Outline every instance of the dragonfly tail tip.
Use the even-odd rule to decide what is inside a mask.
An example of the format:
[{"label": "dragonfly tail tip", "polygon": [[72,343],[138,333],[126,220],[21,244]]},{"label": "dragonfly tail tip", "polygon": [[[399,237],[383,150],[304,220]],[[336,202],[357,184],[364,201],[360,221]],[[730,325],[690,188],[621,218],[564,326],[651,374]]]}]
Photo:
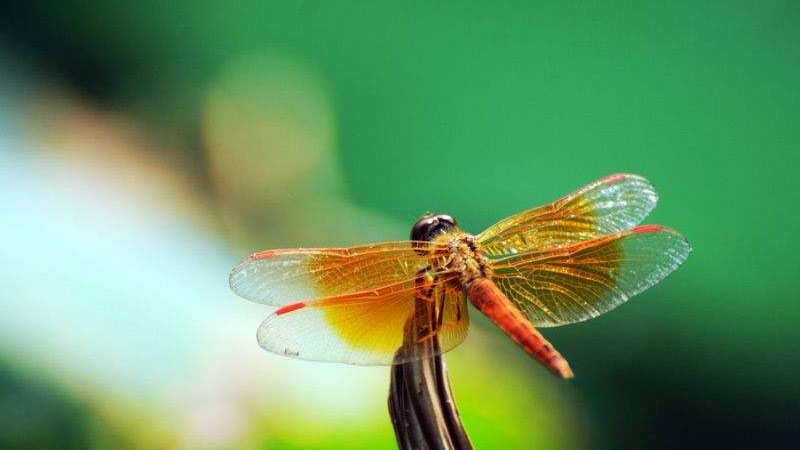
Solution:
[{"label": "dragonfly tail tip", "polygon": [[570,379],[574,378],[574,373],[565,359],[561,358],[552,363],[551,369],[556,375],[563,379]]}]

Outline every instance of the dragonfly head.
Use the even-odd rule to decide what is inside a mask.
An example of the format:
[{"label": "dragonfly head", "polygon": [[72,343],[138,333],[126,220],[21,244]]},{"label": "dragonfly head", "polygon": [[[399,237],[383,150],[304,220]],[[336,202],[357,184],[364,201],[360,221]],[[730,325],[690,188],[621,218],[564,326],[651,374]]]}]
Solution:
[{"label": "dragonfly head", "polygon": [[431,241],[439,235],[453,230],[458,228],[458,223],[452,216],[445,214],[430,214],[424,216],[413,225],[410,236],[412,241]]}]

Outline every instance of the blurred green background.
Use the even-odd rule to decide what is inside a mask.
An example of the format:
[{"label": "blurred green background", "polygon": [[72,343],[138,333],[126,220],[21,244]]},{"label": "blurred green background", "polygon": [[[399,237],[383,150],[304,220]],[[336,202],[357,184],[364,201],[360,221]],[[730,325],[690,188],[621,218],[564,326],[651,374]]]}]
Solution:
[{"label": "blurred green background", "polygon": [[800,5],[796,1],[558,2],[244,2],[144,2],[6,2],[0,20],[0,259],[3,265],[0,325],[0,447],[14,449],[395,449],[386,406],[388,368],[332,365],[284,359],[258,349],[254,331],[270,309],[235,297],[227,288],[228,269],[248,252],[272,247],[331,246],[405,238],[416,217],[431,210],[452,213],[466,230],[477,232],[509,214],[553,200],[604,175],[624,171],[644,175],[658,187],[662,201],[648,222],[669,225],[685,233],[695,250],[685,265],[662,284],[593,322],[545,331],[577,372],[573,382],[557,381],[474,311],[472,336],[448,356],[453,386],[467,429],[478,449],[789,448],[800,445],[800,354],[798,170],[800,166]]}]

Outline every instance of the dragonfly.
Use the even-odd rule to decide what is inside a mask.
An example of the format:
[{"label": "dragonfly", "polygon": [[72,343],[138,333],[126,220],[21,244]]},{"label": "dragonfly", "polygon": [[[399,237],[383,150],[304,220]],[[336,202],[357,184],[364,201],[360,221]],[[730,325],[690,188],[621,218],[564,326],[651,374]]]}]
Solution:
[{"label": "dragonfly", "polygon": [[293,358],[364,365],[388,365],[408,362],[418,356],[403,356],[397,351],[404,343],[406,324],[413,318],[419,301],[427,302],[433,310],[430,333],[418,339],[437,339],[436,354],[448,351],[464,341],[469,329],[468,301],[529,354],[559,377],[573,378],[573,372],[565,359],[537,329],[576,323],[600,316],[664,279],[685,261],[692,250],[687,240],[675,230],[659,225],[639,225],[656,205],[658,197],[653,185],[641,176],[622,173],[603,178],[551,203],[512,215],[474,236],[461,229],[454,218],[446,214],[425,215],[413,226],[409,240],[369,244],[343,248],[305,248],[266,250],[251,254],[233,268],[228,281],[233,292],[245,299],[278,307],[257,329],[258,344],[268,351]]}]

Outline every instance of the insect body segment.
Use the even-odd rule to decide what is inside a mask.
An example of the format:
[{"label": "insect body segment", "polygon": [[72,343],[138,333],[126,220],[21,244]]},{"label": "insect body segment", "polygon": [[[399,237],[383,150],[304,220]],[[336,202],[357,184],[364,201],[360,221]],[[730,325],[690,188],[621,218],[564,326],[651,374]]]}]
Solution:
[{"label": "insect body segment", "polygon": [[480,311],[486,315],[528,353],[558,376],[562,378],[570,378],[574,376],[566,360],[553,347],[516,308],[499,288],[490,280],[484,278],[475,281],[471,284],[468,293],[470,300]]}]

